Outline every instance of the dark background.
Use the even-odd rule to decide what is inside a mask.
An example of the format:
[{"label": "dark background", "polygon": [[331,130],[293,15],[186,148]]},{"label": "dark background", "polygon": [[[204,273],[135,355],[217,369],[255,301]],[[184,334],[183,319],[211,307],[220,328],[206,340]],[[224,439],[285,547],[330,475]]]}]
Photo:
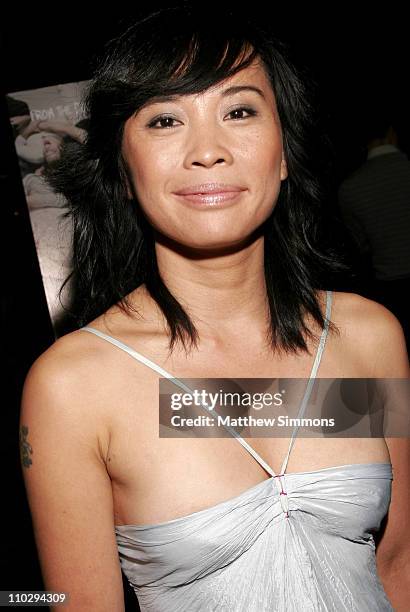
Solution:
[{"label": "dark background", "polygon": [[[372,12],[359,17],[345,5],[323,12],[318,9],[301,12],[299,7],[262,9],[262,3],[252,2],[236,7],[245,14],[251,10],[266,23],[270,23],[275,34],[292,45],[297,60],[308,68],[317,85],[317,103],[334,149],[334,188],[363,158],[359,129],[366,114],[377,103],[384,100],[398,107],[403,125],[402,145],[408,154],[409,130],[407,117],[410,107],[407,89],[409,52],[408,34],[405,17],[389,5],[389,11]],[[3,95],[0,95],[0,147],[1,299],[2,403],[0,438],[3,526],[0,557],[0,590],[43,589],[31,528],[30,518],[19,467],[17,436],[19,407],[22,383],[30,365],[53,341],[33,240]],[[143,15],[153,9],[170,4],[165,2],[143,3],[138,10],[130,11],[116,1],[116,8],[102,9],[102,3],[94,14],[82,14],[81,7],[65,3],[53,5],[52,11],[43,5],[9,7],[2,15],[1,48],[2,74],[0,94],[90,79],[90,59],[102,49],[103,43],[117,33],[130,17]],[[217,4],[206,3],[204,10],[218,11]]]}]

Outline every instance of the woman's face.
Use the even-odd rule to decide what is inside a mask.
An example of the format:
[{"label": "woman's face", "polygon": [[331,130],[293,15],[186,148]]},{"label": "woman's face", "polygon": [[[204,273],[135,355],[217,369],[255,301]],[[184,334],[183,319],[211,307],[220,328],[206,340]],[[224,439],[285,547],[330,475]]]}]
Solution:
[{"label": "woman's face", "polygon": [[232,77],[199,94],[177,96],[173,99],[151,101],[125,123],[122,151],[136,196],[152,225],[161,233],[183,245],[194,248],[211,249],[238,245],[245,240],[269,217],[277,200],[281,183],[287,176],[286,162],[283,157],[282,133],[273,92],[267,76],[261,64],[257,61]]}]

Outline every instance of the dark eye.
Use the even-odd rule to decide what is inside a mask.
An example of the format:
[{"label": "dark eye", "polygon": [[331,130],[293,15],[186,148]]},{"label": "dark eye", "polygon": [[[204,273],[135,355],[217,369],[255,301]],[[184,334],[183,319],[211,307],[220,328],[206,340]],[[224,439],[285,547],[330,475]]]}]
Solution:
[{"label": "dark eye", "polygon": [[[160,129],[167,129],[175,127],[172,123],[172,122],[176,121],[173,117],[169,116],[161,116],[152,120],[148,125],[149,128]],[[159,124],[161,125],[156,125]]]},{"label": "dark eye", "polygon": [[[257,112],[253,109],[249,107],[240,107],[230,111],[228,115],[237,115],[232,118],[235,120],[247,119],[249,116],[253,116],[257,115]],[[243,117],[244,113],[248,114],[244,116]]]}]

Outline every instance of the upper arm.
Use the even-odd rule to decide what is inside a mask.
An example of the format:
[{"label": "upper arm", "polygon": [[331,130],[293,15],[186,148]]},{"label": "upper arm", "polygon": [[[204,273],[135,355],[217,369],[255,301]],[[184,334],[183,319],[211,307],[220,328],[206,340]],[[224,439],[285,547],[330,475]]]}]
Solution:
[{"label": "upper arm", "polygon": [[[397,437],[384,438],[389,451],[393,474],[391,500],[384,532],[377,548],[377,557],[380,567],[387,566],[392,563],[402,563],[410,558],[410,533],[407,527],[410,502],[410,448],[409,425],[403,429],[403,437],[399,437],[400,431],[393,432]],[[392,313],[382,306],[372,302],[376,324],[371,327],[374,331],[373,348],[373,373],[374,378],[399,379],[409,379],[409,362],[403,330],[398,320]],[[410,403],[407,403],[408,415],[407,423],[410,423]]]},{"label": "upper arm", "polygon": [[410,438],[396,438],[386,439],[393,471],[393,476],[391,500],[384,531],[376,550],[377,559],[380,569],[393,565],[397,565],[404,569],[403,562],[409,564],[410,554],[410,537],[408,527],[408,515],[410,504]]},{"label": "upper arm", "polygon": [[43,355],[32,367],[26,379],[23,391],[20,422],[20,431],[22,447],[22,467],[45,586],[47,590],[68,593],[68,605],[63,608],[69,611],[119,612],[124,610],[122,578],[115,537],[111,483],[98,449],[96,416],[87,402],[82,379],[67,362],[61,363]]}]

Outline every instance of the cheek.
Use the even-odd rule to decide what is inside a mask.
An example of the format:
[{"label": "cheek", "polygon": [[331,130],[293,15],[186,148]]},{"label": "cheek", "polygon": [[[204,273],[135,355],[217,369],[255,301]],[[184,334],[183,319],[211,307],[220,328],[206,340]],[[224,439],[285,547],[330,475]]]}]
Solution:
[{"label": "cheek", "polygon": [[240,153],[243,161],[252,173],[253,176],[263,178],[269,176],[276,176],[277,172],[280,172],[280,165],[282,158],[282,152],[283,148],[280,128],[274,120],[271,118],[258,125],[257,129],[247,131],[245,140],[240,143]]},{"label": "cheek", "polygon": [[250,163],[259,168],[261,173],[272,174],[276,175],[280,171],[280,167],[282,156],[282,144],[281,140],[278,136],[278,134],[273,132],[270,137],[265,134],[259,138],[254,148],[254,153],[250,159]]},{"label": "cheek", "polygon": [[175,157],[167,151],[155,149],[145,143],[141,142],[136,146],[124,146],[123,153],[128,169],[129,177],[132,184],[134,193],[142,210],[152,226],[161,231],[170,224],[169,213],[169,207],[160,204],[164,202],[166,187],[174,174]]},{"label": "cheek", "polygon": [[283,176],[282,151],[282,142],[280,137],[277,132],[265,133],[253,141],[253,148],[248,148],[246,158],[244,158],[246,173],[251,179],[251,186],[258,198],[260,205],[274,202],[277,198],[280,189]]},{"label": "cheek", "polygon": [[147,198],[158,197],[175,174],[176,156],[168,150],[163,150],[150,147],[142,143],[137,147],[134,146],[131,152],[124,152],[134,189],[141,203],[143,206]]}]

